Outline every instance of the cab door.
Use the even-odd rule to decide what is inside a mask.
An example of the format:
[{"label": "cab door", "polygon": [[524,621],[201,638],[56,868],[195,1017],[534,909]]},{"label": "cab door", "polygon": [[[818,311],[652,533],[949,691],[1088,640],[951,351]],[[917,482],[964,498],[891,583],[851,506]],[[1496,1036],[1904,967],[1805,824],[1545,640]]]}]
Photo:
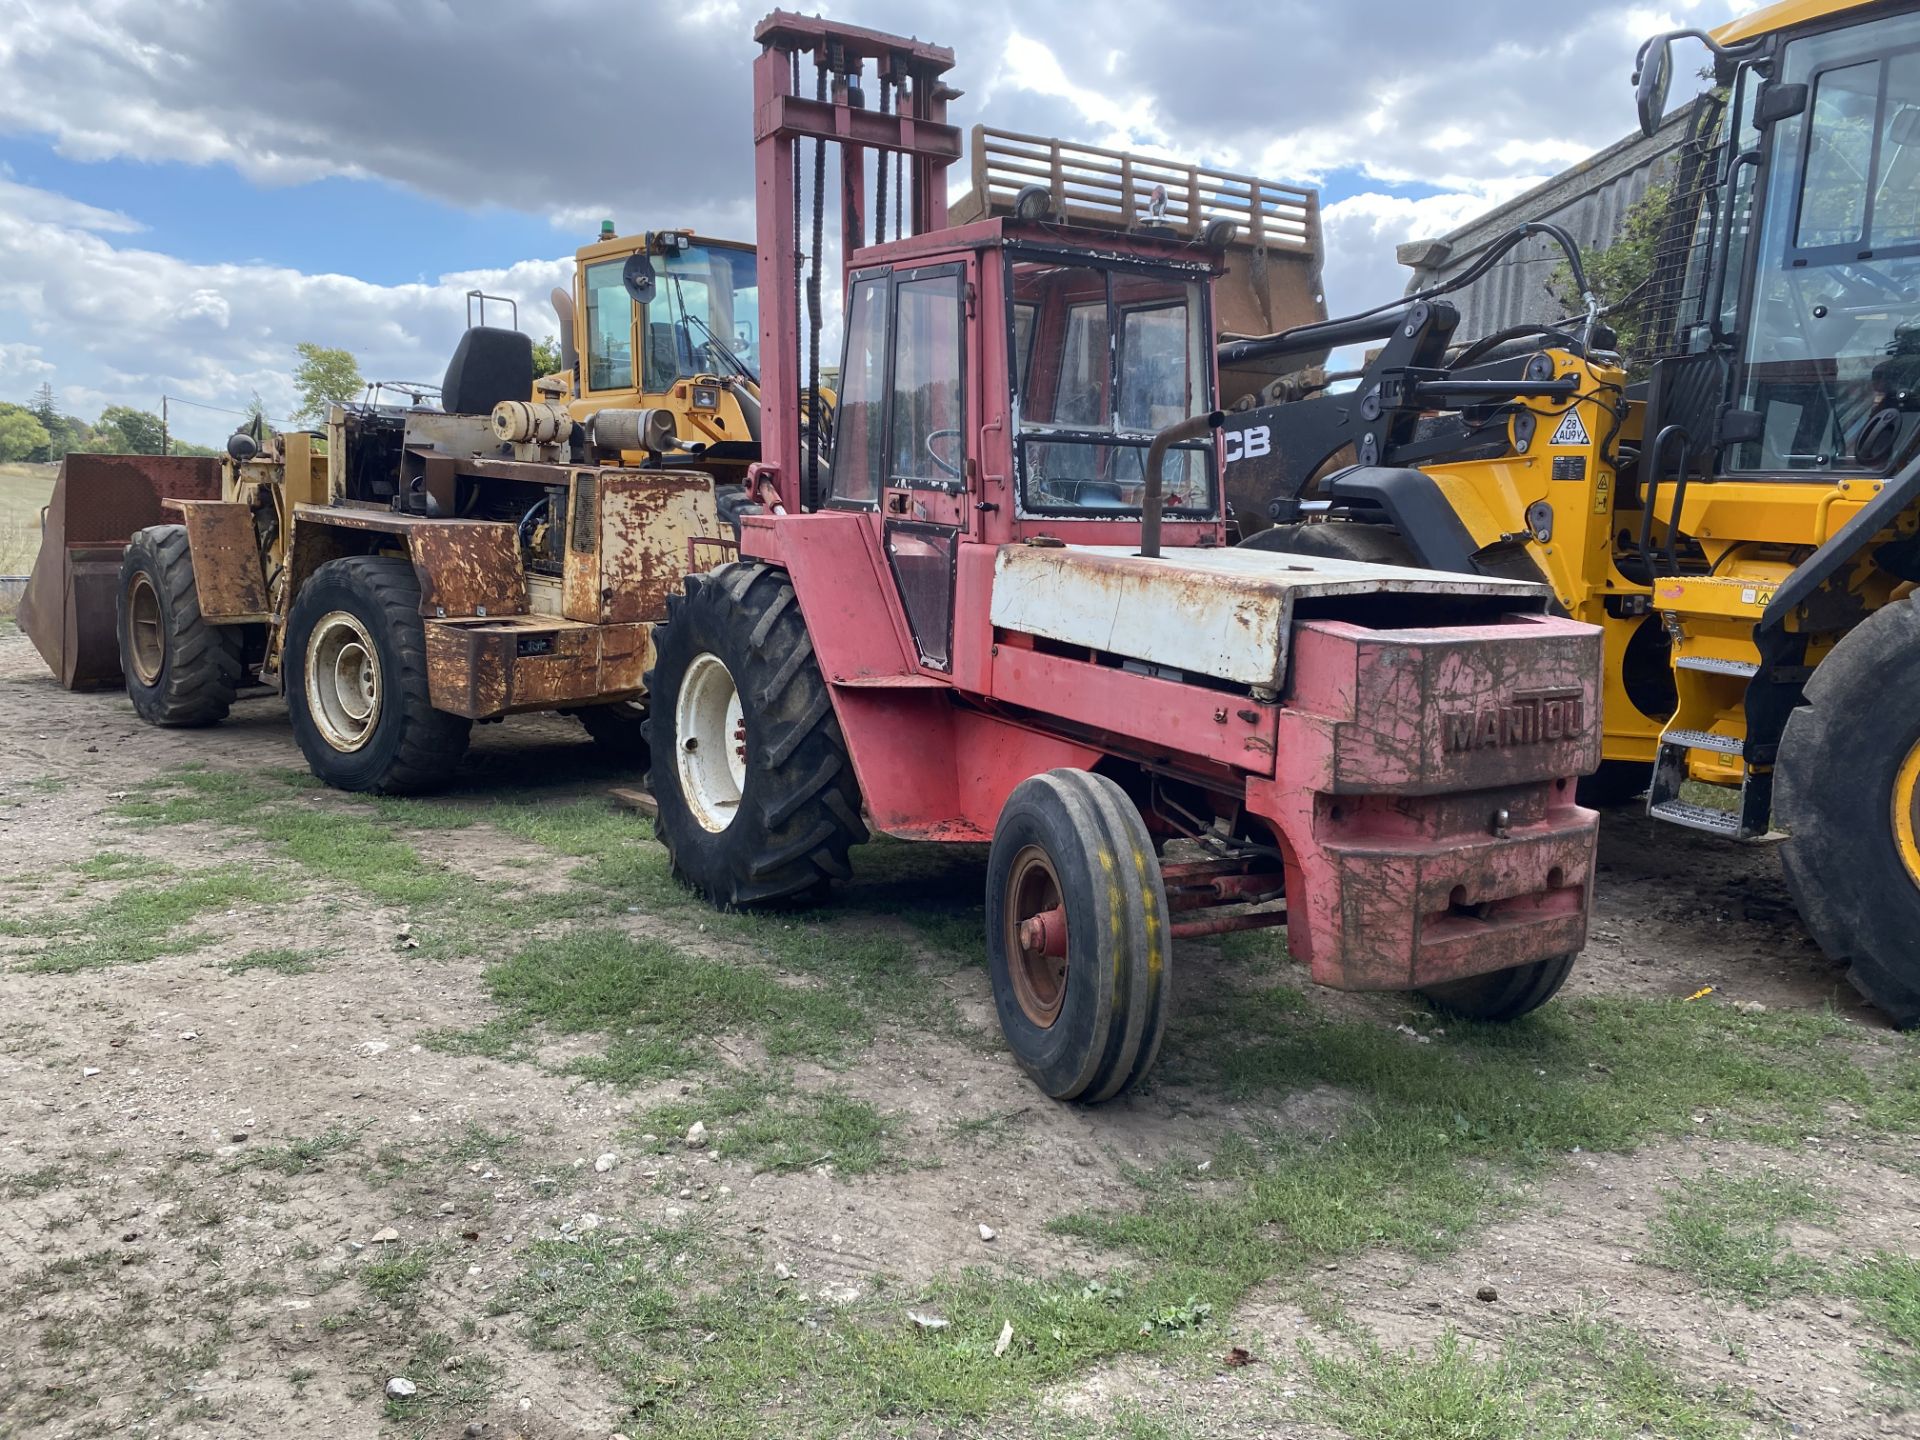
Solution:
[{"label": "cab door", "polygon": [[970,521],[967,483],[969,448],[966,330],[969,265],[957,262],[856,273],[850,290],[840,406],[836,421],[832,507],[867,510],[923,667],[944,672],[951,668],[955,574],[960,540]]}]

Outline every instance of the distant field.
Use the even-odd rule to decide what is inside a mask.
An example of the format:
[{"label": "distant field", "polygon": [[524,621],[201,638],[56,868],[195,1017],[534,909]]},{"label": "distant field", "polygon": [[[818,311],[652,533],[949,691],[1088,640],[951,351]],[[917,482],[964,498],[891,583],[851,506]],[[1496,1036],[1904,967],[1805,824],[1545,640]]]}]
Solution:
[{"label": "distant field", "polygon": [[39,512],[49,500],[58,466],[0,462],[0,575],[24,574],[30,569],[39,547]]}]

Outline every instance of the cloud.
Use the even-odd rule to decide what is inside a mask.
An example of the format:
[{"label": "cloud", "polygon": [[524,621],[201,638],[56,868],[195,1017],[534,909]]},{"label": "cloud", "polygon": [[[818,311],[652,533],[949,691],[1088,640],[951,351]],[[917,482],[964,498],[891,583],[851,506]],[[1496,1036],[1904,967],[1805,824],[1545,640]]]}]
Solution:
[{"label": "cloud", "polygon": [[[0,210],[0,321],[20,334],[0,338],[0,396],[18,399],[57,371],[61,402],[71,410],[90,414],[106,403],[158,409],[162,393],[232,410],[258,392],[272,415],[286,416],[296,405],[289,378],[298,342],[307,340],[352,349],[369,378],[437,382],[466,319],[465,292],[477,288],[516,299],[525,329],[538,336],[556,328],[545,298],[553,285],[569,283],[571,260],[532,260],[504,269],[462,271],[417,284],[385,286],[338,274],[307,275],[289,268],[255,264],[198,264],[128,245],[63,220],[59,198],[17,187],[27,203]],[[188,439],[211,444],[231,428],[231,417],[190,409],[180,412],[177,429]]]},{"label": "cloud", "polygon": [[[0,134],[44,136],[66,157],[228,166],[267,189],[328,176],[379,179],[460,208],[543,214],[572,232],[603,215],[743,237],[751,233],[750,25],[761,10],[733,0],[613,7],[589,0],[0,0]],[[1395,243],[1446,228],[1628,131],[1633,117],[1626,80],[1639,39],[1665,24],[1714,24],[1753,6],[1740,0],[1672,0],[1625,9],[1544,10],[1530,0],[1484,0],[1458,13],[1413,0],[1334,6],[1311,0],[1245,0],[1209,6],[1154,0],[1092,10],[1080,0],[828,0],[832,14],[854,23],[933,37],[957,50],[955,120],[1164,153],[1283,180],[1361,177],[1361,193],[1327,206],[1328,294],[1338,308],[1398,293]],[[293,343],[307,339],[354,348],[370,375],[433,379],[462,321],[461,290],[476,282],[525,294],[523,315],[545,317],[545,290],[567,273],[558,260],[392,287],[253,264],[194,264],[137,246],[138,220],[0,177],[0,383],[13,389],[53,364],[66,391],[151,406],[161,390],[234,406],[254,390],[284,411]],[[1411,201],[1388,193],[1397,181],[1443,192]]]}]

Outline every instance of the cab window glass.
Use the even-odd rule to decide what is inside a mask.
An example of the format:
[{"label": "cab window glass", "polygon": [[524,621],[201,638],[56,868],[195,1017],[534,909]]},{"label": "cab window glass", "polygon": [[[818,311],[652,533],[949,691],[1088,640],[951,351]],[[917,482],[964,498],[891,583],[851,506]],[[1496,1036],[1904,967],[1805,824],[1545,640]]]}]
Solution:
[{"label": "cab window glass", "polygon": [[1874,116],[1881,67],[1876,61],[1829,71],[1818,81],[1813,107],[1813,127],[1802,200],[1798,242],[1803,248],[1860,242],[1864,237],[1868,188],[1875,138]]},{"label": "cab window glass", "polygon": [[590,390],[627,390],[633,386],[632,343],[632,302],[622,283],[623,260],[611,260],[588,266],[585,277],[587,324],[587,385]]},{"label": "cab window glass", "polygon": [[962,279],[958,273],[901,282],[897,287],[890,479],[894,480],[957,480],[963,476],[964,451],[962,363]]},{"label": "cab window glass", "polygon": [[835,499],[864,504],[877,503],[881,486],[879,471],[882,456],[881,429],[883,421],[887,338],[887,279],[883,276],[856,282],[849,302],[835,433],[833,477]]}]

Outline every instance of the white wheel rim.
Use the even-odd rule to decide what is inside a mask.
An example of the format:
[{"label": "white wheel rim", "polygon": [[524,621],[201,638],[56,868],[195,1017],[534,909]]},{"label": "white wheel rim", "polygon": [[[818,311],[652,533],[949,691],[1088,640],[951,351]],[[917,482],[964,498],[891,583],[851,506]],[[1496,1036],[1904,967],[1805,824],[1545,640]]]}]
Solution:
[{"label": "white wheel rim", "polygon": [[353,752],[365,745],[380,719],[383,701],[383,686],[377,648],[364,624],[349,612],[337,611],[324,616],[313,629],[306,651],[305,688],[309,711],[324,739],[336,751]]},{"label": "white wheel rim", "polygon": [[746,775],[744,715],[737,687],[726,665],[711,653],[701,653],[689,667],[679,689],[675,711],[676,766],[682,794],[694,818],[710,833],[722,833],[732,824],[740,806]]}]

